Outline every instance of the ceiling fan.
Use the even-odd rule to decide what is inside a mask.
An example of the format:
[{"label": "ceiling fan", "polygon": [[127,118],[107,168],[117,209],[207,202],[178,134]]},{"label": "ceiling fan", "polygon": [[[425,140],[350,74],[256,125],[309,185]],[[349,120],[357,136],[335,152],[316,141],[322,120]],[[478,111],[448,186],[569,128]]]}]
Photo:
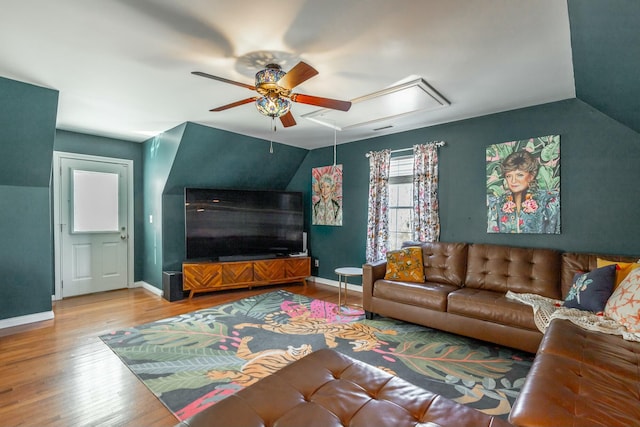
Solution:
[{"label": "ceiling fan", "polygon": [[209,110],[216,112],[246,104],[255,101],[258,111],[264,115],[274,118],[279,117],[284,127],[295,126],[296,122],[290,110],[291,101],[306,104],[343,111],[349,111],[352,102],[295,93],[291,93],[292,89],[305,81],[318,74],[317,70],[304,62],[300,62],[288,72],[283,71],[279,64],[269,64],[255,74],[255,85],[235,81],[194,70],[192,74],[235,85],[257,91],[259,95],[248,98]]}]

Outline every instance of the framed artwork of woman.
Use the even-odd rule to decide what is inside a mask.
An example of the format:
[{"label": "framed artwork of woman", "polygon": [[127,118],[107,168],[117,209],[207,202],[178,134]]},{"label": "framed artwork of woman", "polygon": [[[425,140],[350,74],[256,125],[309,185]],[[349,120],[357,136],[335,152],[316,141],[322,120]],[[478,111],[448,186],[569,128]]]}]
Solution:
[{"label": "framed artwork of woman", "polygon": [[342,226],[342,165],[329,166],[314,168],[312,170],[312,225],[323,225]]},{"label": "framed artwork of woman", "polygon": [[496,233],[560,234],[560,135],[552,135],[491,145],[486,149],[487,199],[487,233]]}]

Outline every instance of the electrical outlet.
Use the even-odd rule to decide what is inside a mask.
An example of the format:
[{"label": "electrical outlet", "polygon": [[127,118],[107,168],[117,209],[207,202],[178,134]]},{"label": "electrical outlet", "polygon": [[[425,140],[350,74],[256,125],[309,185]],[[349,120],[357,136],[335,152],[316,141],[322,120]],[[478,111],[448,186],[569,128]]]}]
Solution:
[{"label": "electrical outlet", "polygon": [[317,268],[319,268],[319,259],[314,259],[314,266]]}]

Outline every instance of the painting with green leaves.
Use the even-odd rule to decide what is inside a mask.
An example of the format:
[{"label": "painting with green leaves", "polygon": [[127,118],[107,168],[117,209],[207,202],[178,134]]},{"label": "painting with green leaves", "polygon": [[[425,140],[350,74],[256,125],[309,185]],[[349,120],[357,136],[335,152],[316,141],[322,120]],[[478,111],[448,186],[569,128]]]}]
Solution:
[{"label": "painting with green leaves", "polygon": [[486,150],[487,200],[487,233],[515,233],[560,234],[560,135],[550,135],[490,145]]}]

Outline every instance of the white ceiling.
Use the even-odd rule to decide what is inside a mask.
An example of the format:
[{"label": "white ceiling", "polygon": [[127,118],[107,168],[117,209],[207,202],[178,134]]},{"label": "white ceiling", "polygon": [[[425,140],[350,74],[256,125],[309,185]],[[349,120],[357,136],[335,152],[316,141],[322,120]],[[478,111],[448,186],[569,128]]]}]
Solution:
[{"label": "white ceiling", "polygon": [[[221,112],[207,110],[252,96],[253,91],[190,74],[196,70],[253,85],[255,52],[269,52],[284,64],[285,72],[302,59],[320,72],[296,88],[294,92],[346,100],[359,98],[408,79],[422,78],[451,103],[449,107],[415,113],[338,132],[337,141],[341,143],[575,97],[567,4],[558,0],[281,0],[272,2],[243,0],[2,0],[0,23],[0,76],[59,90],[57,128],[140,142],[187,121],[259,138],[310,149],[334,144],[334,130],[303,117],[319,108],[294,102],[292,110],[298,125],[283,129],[278,120],[275,134],[270,119],[259,114],[252,103]],[[392,125],[383,131],[372,130]]]}]

